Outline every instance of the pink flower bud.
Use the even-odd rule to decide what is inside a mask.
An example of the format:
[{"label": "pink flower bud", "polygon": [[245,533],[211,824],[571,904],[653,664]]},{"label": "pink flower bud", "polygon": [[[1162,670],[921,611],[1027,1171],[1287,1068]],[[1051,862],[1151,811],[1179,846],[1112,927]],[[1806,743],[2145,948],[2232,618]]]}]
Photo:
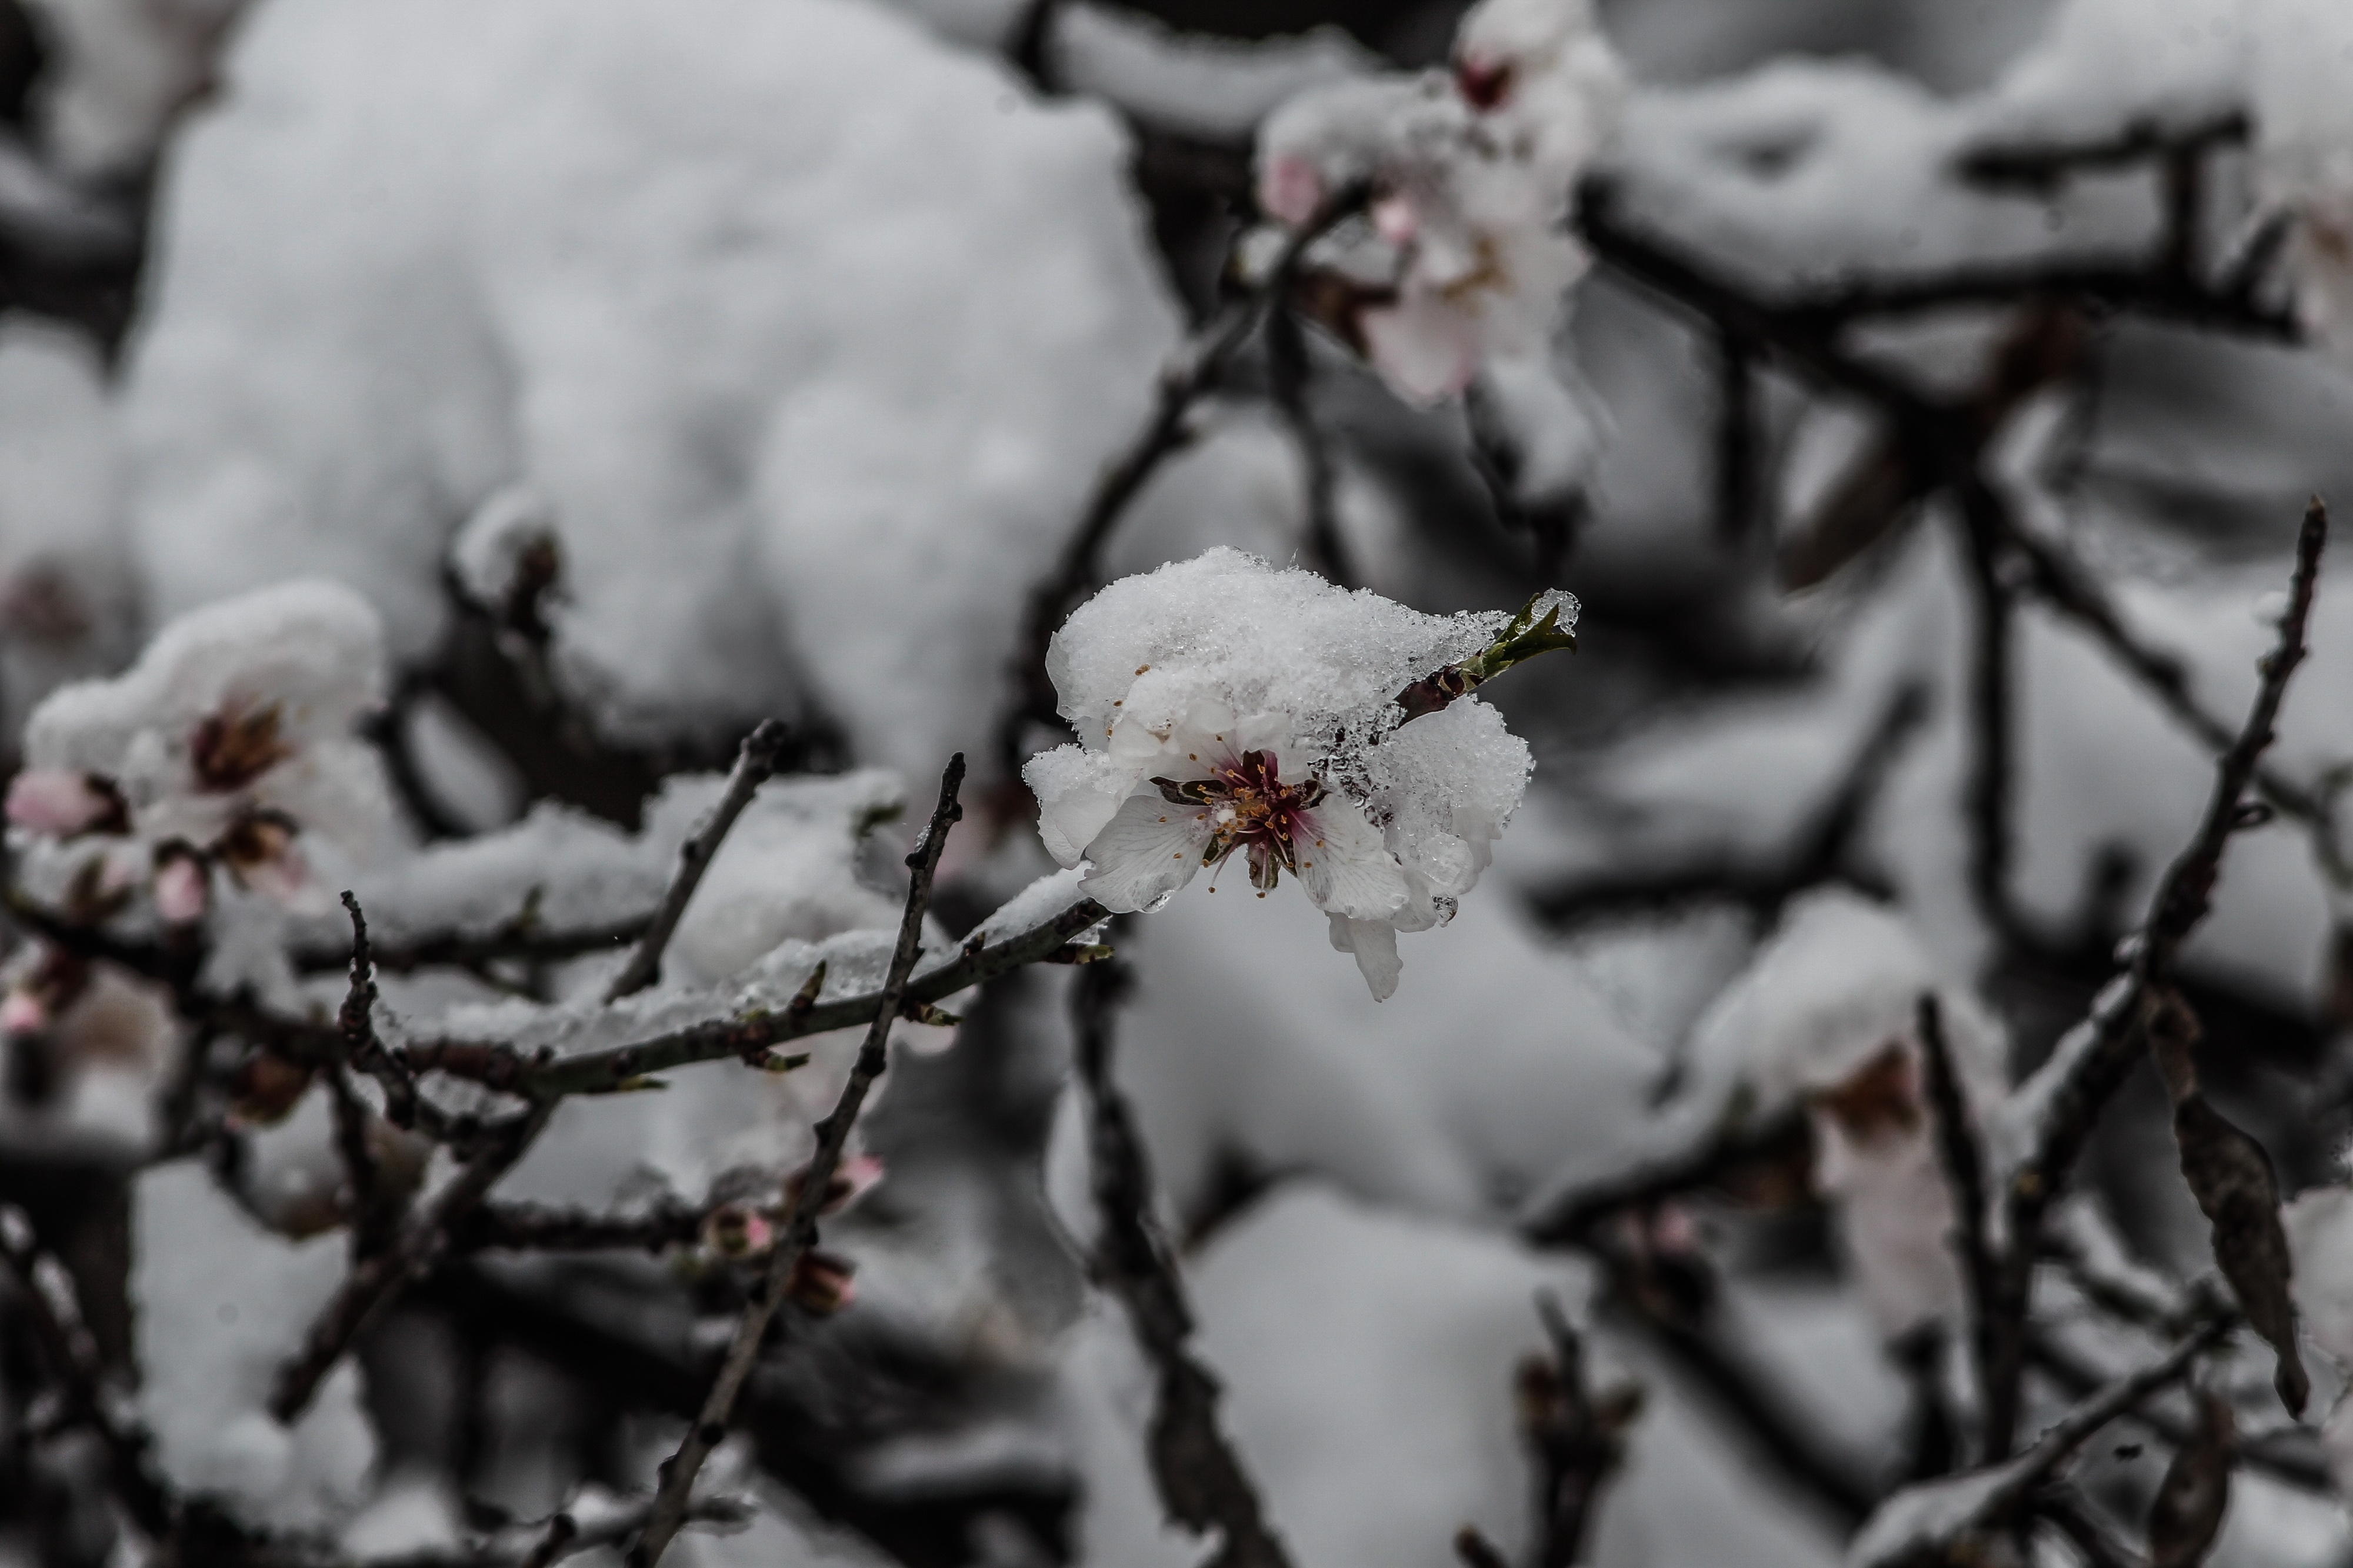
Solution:
[{"label": "pink flower bud", "polygon": [[16,1036],[37,1033],[48,1027],[50,1017],[48,1006],[30,990],[12,990],[0,1005],[0,1035]]},{"label": "pink flower bud", "polygon": [[88,773],[72,770],[32,770],[18,774],[10,784],[5,809],[9,822],[40,832],[60,836],[72,836],[120,813],[120,801],[109,791],[97,786]]},{"label": "pink flower bud", "polygon": [[1370,216],[1377,231],[1384,239],[1395,246],[1403,247],[1411,243],[1419,233],[1419,218],[1409,200],[1402,195],[1390,195],[1372,206]]},{"label": "pink flower bud", "polygon": [[184,851],[160,857],[153,882],[153,894],[159,916],[168,925],[185,925],[203,918],[209,900],[205,865],[197,858]]},{"label": "pink flower bud", "polygon": [[791,1300],[817,1317],[831,1316],[855,1300],[854,1264],[848,1259],[813,1249],[797,1259],[786,1292]]},{"label": "pink flower bud", "polygon": [[1310,159],[1295,154],[1279,154],[1270,160],[1261,178],[1259,196],[1261,209],[1279,221],[1294,227],[1303,226],[1314,219],[1324,198],[1323,175]]}]

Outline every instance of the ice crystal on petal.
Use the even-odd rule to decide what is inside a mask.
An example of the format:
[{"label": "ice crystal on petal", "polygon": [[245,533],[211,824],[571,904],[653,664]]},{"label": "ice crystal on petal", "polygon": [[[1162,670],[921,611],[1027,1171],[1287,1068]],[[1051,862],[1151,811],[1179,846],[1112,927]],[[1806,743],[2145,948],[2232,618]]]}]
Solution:
[{"label": "ice crystal on petal", "polygon": [[[1055,639],[1049,663],[1067,717],[1082,741],[1032,759],[1025,774],[1040,803],[1040,837],[1063,865],[1087,865],[1081,889],[1115,911],[1156,910],[1203,870],[1263,894],[1295,878],[1311,901],[1332,916],[1335,946],[1355,954],[1376,996],[1393,994],[1399,973],[1395,933],[1443,924],[1489,862],[1492,844],[1518,805],[1531,766],[1527,747],[1458,682],[1445,705],[1409,720],[1397,698],[1442,672],[1482,669],[1528,617],[1499,614],[1431,616],[1226,549],[1110,586],[1075,614]],[[1537,618],[1574,619],[1566,595],[1541,603]]]}]

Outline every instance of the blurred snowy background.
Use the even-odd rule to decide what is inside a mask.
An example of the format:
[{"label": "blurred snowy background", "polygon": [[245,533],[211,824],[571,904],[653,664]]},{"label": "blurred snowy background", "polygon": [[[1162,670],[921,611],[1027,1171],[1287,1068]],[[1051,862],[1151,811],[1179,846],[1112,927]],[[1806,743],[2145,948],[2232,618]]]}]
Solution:
[{"label": "blurred snowy background", "polygon": [[[2353,1212],[2338,1213],[2353,1106],[2353,868],[2336,816],[2353,768],[2353,588],[2324,572],[2299,671],[2206,918],[2151,987],[2196,1015],[2195,1074],[2127,1062],[2060,1205],[2025,1237],[2010,1438],[1938,1130],[1978,1142],[1994,1178],[2029,1168],[2047,1100],[2016,1092],[2091,1006],[2194,829],[2278,631],[2306,498],[2353,495],[2353,10],[2337,0],[0,0],[0,755],[16,779],[0,1031],[0,1565],[616,1563],[698,1410],[858,1042],[836,1027],[794,1071],[748,1072],[727,1046],[648,1091],[532,1101],[468,1059],[549,1065],[880,989],[934,777],[960,752],[971,768],[928,915],[926,963],[988,951],[1079,898],[1054,863],[1091,857],[1118,968],[1008,965],[907,1023],[828,1216],[707,1474],[741,1509],[663,1558],[691,1564],[1270,1564],[1180,1527],[1149,1440],[1168,1374],[1141,1349],[1105,1227],[1101,1100],[1072,1081],[1073,1040],[1105,1028],[1224,1432],[1298,1568],[1822,1566],[1847,1561],[2339,1564],[2352,1560]],[[1122,802],[1225,798],[1118,775],[1130,658],[1325,722],[1381,709],[1361,753],[1295,725],[1321,780],[1293,801],[1404,880],[1378,910],[1290,866],[1309,894],[1251,898],[1240,869],[1134,915],[1103,879]],[[1907,1487],[1970,1472],[2238,1300],[2263,1338],[2293,1351],[2200,1205],[2189,1105],[2253,1134],[2275,1172],[2242,1235],[2286,1236],[2317,1397],[2292,1422],[2251,1334],[1939,1552]],[[1581,601],[1577,649],[1513,672],[1377,749],[1390,689],[1472,657],[1513,609],[1551,587]],[[754,724],[782,720],[780,773],[734,823],[643,991],[606,999]],[[1370,591],[1430,620],[1211,559],[1057,626],[1096,588],[1224,545]],[[348,887],[377,936],[384,1060],[345,1032]],[[390,1280],[290,1397],[288,1365],[359,1275]],[[546,1111],[501,1154],[480,1130],[519,1103]]]}]

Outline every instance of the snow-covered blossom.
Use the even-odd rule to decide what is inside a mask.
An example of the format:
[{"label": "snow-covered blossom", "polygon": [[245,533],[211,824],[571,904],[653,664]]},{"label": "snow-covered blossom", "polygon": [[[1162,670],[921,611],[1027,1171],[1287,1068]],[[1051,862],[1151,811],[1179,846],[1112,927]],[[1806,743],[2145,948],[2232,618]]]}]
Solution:
[{"label": "snow-covered blossom", "polygon": [[1304,93],[1268,121],[1259,142],[1260,204],[1270,217],[1295,232],[1347,191],[1363,189],[1367,215],[1342,226],[1310,253],[1331,324],[1358,348],[1402,397],[1426,404],[1463,391],[1486,360],[1542,356],[1548,349],[1566,293],[1590,261],[1566,226],[1577,176],[1615,128],[1620,93],[1618,66],[1583,0],[1487,0],[1463,20],[1454,73],[1346,82]]},{"label": "snow-covered blossom", "polygon": [[1831,889],[1799,900],[1750,968],[1704,1016],[1694,1035],[1694,1098],[1710,1115],[1739,1100],[1757,1118],[1802,1103],[1815,1139],[1815,1184],[1836,1208],[1844,1245],[1875,1321],[1890,1338],[1959,1308],[1961,1285],[1950,1239],[1956,1214],[1939,1163],[1916,1020],[1920,997],[1934,993],[1965,1100],[1981,1121],[2003,1094],[2003,1047],[1999,1029],[1971,998],[1946,984],[1909,926],[1896,914],[1852,893]]},{"label": "snow-covered blossom", "polygon": [[353,733],[355,721],[382,702],[385,675],[376,616],[350,590],[322,583],[291,583],[190,614],[162,630],[131,671],[112,679],[79,682],[53,693],[32,716],[25,738],[26,766],[9,789],[7,816],[20,834],[36,840],[89,840],[100,853],[78,861],[102,895],[149,883],[161,918],[180,924],[205,913],[214,868],[290,908],[318,909],[332,897],[311,873],[311,850],[322,847],[350,862],[365,858],[389,820],[390,806],[375,752]]},{"label": "snow-covered blossom", "polygon": [[2285,253],[2295,309],[2305,329],[2339,358],[2353,359],[2353,112],[2344,91],[2345,58],[2353,47],[2353,10],[2324,0],[2271,0],[2254,10],[2258,24],[2252,29],[2250,79],[2257,137],[2256,175],[2262,198],[2291,224]]},{"label": "snow-covered blossom", "polygon": [[1114,911],[1156,910],[1202,870],[1239,858],[1261,897],[1290,873],[1330,919],[1334,946],[1354,953],[1376,997],[1393,994],[1398,973],[1395,934],[1444,923],[1488,863],[1492,846],[1519,803],[1531,765],[1527,749],[1492,708],[1469,698],[1443,700],[1524,655],[1494,660],[1494,650],[1541,624],[1565,642],[1577,606],[1562,595],[1533,613],[1431,616],[1226,549],[1112,584],[1075,613],[1055,638],[1049,662],[1065,715],[1082,740],[1032,759],[1024,775],[1040,803],[1040,836],[1064,866],[1088,865],[1083,889]]}]

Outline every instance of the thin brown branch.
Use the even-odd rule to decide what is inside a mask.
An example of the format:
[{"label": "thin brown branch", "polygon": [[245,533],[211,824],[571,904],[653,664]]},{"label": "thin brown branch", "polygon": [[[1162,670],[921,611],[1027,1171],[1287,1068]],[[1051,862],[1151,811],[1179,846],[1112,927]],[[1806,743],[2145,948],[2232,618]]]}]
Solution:
[{"label": "thin brown branch", "polygon": [[1538,918],[1557,931],[1569,931],[1601,921],[1715,902],[1736,904],[1770,921],[1793,898],[1810,888],[1834,881],[1866,882],[1869,876],[1854,864],[1859,838],[1887,776],[1928,714],[1928,692],[1923,685],[1908,681],[1894,690],[1834,787],[1802,824],[1791,842],[1774,856],[1746,864],[1727,863],[1721,856],[1702,863],[1655,870],[1588,875],[1533,892],[1530,902]]},{"label": "thin brown branch", "polygon": [[666,1202],[641,1213],[608,1214],[532,1205],[484,1203],[455,1227],[448,1246],[452,1255],[495,1250],[554,1252],[638,1251],[656,1253],[696,1244],[711,1211],[691,1205]]},{"label": "thin brown branch", "polygon": [[95,1432],[107,1453],[112,1489],[128,1514],[151,1539],[163,1539],[173,1530],[179,1510],[177,1502],[150,1464],[148,1435],[117,1405],[103,1384],[95,1345],[62,1268],[51,1258],[46,1269],[31,1223],[19,1209],[0,1209],[0,1255],[16,1276],[33,1331],[58,1383],[72,1421]]},{"label": "thin brown branch", "polygon": [[1588,1385],[1584,1342],[1550,1292],[1539,1294],[1536,1307],[1554,1352],[1549,1361],[1533,1360],[1523,1366],[1519,1385],[1523,1435],[1535,1457],[1535,1568],[1572,1568],[1581,1560],[1602,1490],[1624,1460],[1624,1434],[1642,1407],[1641,1388],[1630,1384],[1597,1398]]},{"label": "thin brown branch", "polygon": [[[1303,557],[1328,579],[1345,586],[1355,581],[1337,516],[1337,471],[1330,435],[1317,420],[1308,395],[1314,368],[1307,336],[1297,312],[1280,301],[1268,311],[1265,329],[1270,392],[1277,414],[1291,435],[1303,462],[1304,483]],[[1291,293],[1292,278],[1273,280],[1278,302]]]},{"label": "thin brown branch", "polygon": [[[1852,1568],[1936,1568],[1968,1561],[1969,1542],[2013,1524],[2084,1446],[2102,1429],[2184,1376],[2199,1358],[2224,1341],[2237,1319],[2230,1316],[2209,1323],[2152,1364],[2119,1379],[2070,1410],[2018,1457],[1899,1493],[1867,1524],[1850,1546],[1847,1561]],[[1955,1506],[1921,1506],[1927,1491],[1944,1492]]]},{"label": "thin brown branch", "polygon": [[670,888],[628,963],[606,989],[605,1001],[614,1002],[651,986],[659,977],[664,952],[684,911],[731,828],[760,788],[775,773],[788,734],[781,721],[763,721],[744,740],[723,795],[708,820],[681,846],[679,866]]},{"label": "thin brown branch", "polygon": [[[2232,743],[2235,734],[2230,724],[2200,705],[2190,688],[2188,666],[2179,657],[2149,646],[2127,626],[2121,612],[2095,577],[2061,544],[2009,518],[2005,535],[2031,568],[2030,586],[2043,602],[2096,639],[2115,660],[2145,687],[2173,719],[2206,746],[2219,753]],[[2318,795],[2267,763],[2259,765],[2253,779],[2259,794],[2274,807],[2327,838],[2327,811]]]},{"label": "thin brown branch", "polygon": [[1155,1405],[1146,1435],[1147,1460],[1163,1509],[1171,1522],[1197,1535],[1216,1531],[1219,1542],[1210,1568],[1289,1568],[1290,1555],[1266,1517],[1260,1494],[1218,1418],[1220,1384],[1188,1348],[1195,1320],[1171,1250],[1155,1222],[1152,1178],[1143,1142],[1112,1073],[1113,1023],[1126,978],[1123,966],[1104,962],[1082,973],[1072,1001],[1076,1037],[1075,1072],[1087,1099],[1091,1187],[1099,1231],[1091,1267],[1099,1285],[1120,1299],[1155,1383]]},{"label": "thin brown branch", "polygon": [[626,1556],[630,1568],[654,1568],[685,1519],[694,1483],[705,1461],[725,1436],[738,1398],[756,1363],[763,1340],[799,1263],[818,1241],[818,1218],[868,1093],[888,1066],[887,1046],[918,956],[936,870],[950,830],[963,814],[958,798],[966,765],[960,752],[945,770],[937,805],[923,837],[907,858],[912,876],[896,948],[853,1071],[832,1111],[818,1126],[818,1150],[791,1199],[786,1220],[764,1276],[755,1287],[700,1415],[660,1474],[660,1486],[646,1524]]},{"label": "thin brown branch", "polygon": [[522,1155],[543,1129],[556,1102],[545,1101],[487,1134],[458,1173],[423,1211],[413,1214],[392,1245],[352,1268],[340,1289],[311,1325],[299,1352],[280,1367],[268,1408],[280,1423],[291,1426],[309,1406],[322,1383],[367,1322],[407,1280],[425,1274],[446,1247],[450,1234]]},{"label": "thin brown branch", "polygon": [[1807,1147],[1810,1135],[1803,1111],[1794,1107],[1777,1115],[1708,1130],[1686,1148],[1672,1151],[1599,1178],[1561,1186],[1538,1196],[1525,1208],[1516,1227],[1525,1241],[1537,1247],[1577,1246],[1607,1219],[1625,1210],[1642,1208],[1715,1186],[1745,1167],[1786,1160]]},{"label": "thin brown branch", "polygon": [[1917,1003],[1917,1029],[1926,1067],[1926,1099],[1934,1118],[1940,1159],[1950,1190],[1957,1231],[1954,1240],[1968,1302],[1973,1362],[1980,1387],[1986,1381],[1990,1340],[1986,1328],[1988,1306],[1994,1295],[1996,1262],[1986,1228],[1989,1210],[1984,1158],[1944,1028],[1941,1008],[1934,993],[1924,993]]},{"label": "thin brown branch", "polygon": [[2159,881],[2124,973],[2100,994],[2089,1016],[2020,1094],[2041,1107],[2031,1148],[2011,1174],[2004,1198],[2006,1243],[1989,1310],[1983,1452],[1997,1460],[2010,1452],[2019,1414],[2031,1280],[2042,1222],[2089,1137],[2094,1124],[2140,1055],[2156,992],[2182,944],[2206,916],[2230,837],[2245,825],[2244,805],[2264,751],[2269,747],[2289,680],[2306,654],[2306,636],[2327,529],[2327,511],[2316,500],[2307,510],[2298,539],[2295,567],[2276,646],[2261,664],[2262,682],[2245,724],[2217,763],[2215,786],[2191,840]]}]

